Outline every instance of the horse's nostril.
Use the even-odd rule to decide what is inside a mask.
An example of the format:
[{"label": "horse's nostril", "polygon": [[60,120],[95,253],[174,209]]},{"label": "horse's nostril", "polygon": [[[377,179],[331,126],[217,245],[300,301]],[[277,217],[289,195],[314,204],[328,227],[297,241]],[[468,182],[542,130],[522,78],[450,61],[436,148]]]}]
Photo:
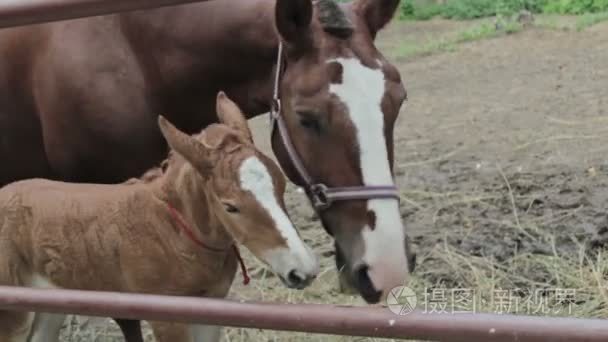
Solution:
[{"label": "horse's nostril", "polygon": [[293,270],[288,273],[288,280],[291,284],[296,285],[298,285],[305,282],[305,279],[301,276],[298,274],[296,270]]},{"label": "horse's nostril", "polygon": [[409,272],[412,273],[415,271],[416,265],[416,256],[417,256],[415,252],[412,252],[408,257],[409,261],[408,259]]},{"label": "horse's nostril", "polygon": [[373,287],[371,283],[371,281],[368,274],[369,267],[366,265],[362,265],[355,271],[355,275],[357,283],[361,286],[364,287]]},{"label": "horse's nostril", "polygon": [[362,296],[368,303],[373,304],[378,303],[383,292],[376,290],[369,276],[369,268],[367,265],[363,265],[354,270],[354,275],[355,281],[360,292]]}]

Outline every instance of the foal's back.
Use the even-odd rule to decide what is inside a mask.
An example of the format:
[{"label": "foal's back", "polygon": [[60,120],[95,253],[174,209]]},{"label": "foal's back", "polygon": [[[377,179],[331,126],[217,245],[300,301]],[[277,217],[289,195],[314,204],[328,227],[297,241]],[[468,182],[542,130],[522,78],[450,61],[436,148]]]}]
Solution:
[{"label": "foal's back", "polygon": [[2,274],[4,268],[0,268],[0,284],[9,285],[32,286],[36,277],[56,287],[108,291],[118,291],[166,294],[196,294],[205,286],[218,280],[218,272],[225,266],[227,251],[215,251],[203,249],[175,231],[176,227],[165,204],[159,197],[160,183],[142,183],[109,185],[101,184],[70,183],[40,179],[32,179],[12,183],[0,189],[0,263],[13,266],[6,268],[9,272],[18,270],[19,274]]},{"label": "foal's back", "polygon": [[[138,230],[133,228],[133,223],[125,216],[127,211],[132,210],[134,214],[139,209],[150,207],[150,196],[146,196],[146,190],[140,185],[124,186],[114,185],[75,184],[39,179],[32,179],[9,184],[0,190],[0,261],[18,265],[20,276],[5,275],[0,278],[2,284],[33,286],[37,276],[58,287],[83,288],[96,284],[97,289],[122,288],[121,280],[114,276],[117,260],[112,256],[123,249],[126,228],[132,228],[132,234],[139,234]],[[138,215],[139,224],[145,224],[145,217]]]}]

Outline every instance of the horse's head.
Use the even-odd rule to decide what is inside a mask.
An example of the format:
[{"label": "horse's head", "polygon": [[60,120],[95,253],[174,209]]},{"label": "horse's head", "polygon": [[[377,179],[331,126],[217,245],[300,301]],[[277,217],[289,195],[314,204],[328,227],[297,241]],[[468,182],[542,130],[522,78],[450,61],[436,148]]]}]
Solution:
[{"label": "horse's head", "polygon": [[304,243],[287,215],[283,198],[286,186],[284,177],[278,166],[270,159],[255,148],[247,122],[242,111],[221,91],[217,98],[217,111],[221,124],[210,125],[198,136],[192,137],[181,132],[161,116],[159,123],[162,132],[172,149],[185,158],[198,172],[203,183],[210,211],[216,215],[233,239],[247,247],[256,257],[268,265],[289,288],[303,288],[309,285],[318,272],[318,261],[308,246]]},{"label": "horse's head", "polygon": [[332,0],[277,0],[275,10],[276,29],[281,40],[278,91],[278,101],[273,102],[273,115],[277,118],[272,139],[273,149],[282,167],[290,179],[307,190],[307,194],[318,211],[325,229],[335,238],[338,266],[347,272],[349,281],[369,304],[379,302],[393,287],[404,284],[413,265],[400,214],[398,196],[392,175],[393,155],[393,127],[406,94],[399,72],[374,46],[375,34],[391,20],[400,0],[355,0],[349,4],[338,5]]}]

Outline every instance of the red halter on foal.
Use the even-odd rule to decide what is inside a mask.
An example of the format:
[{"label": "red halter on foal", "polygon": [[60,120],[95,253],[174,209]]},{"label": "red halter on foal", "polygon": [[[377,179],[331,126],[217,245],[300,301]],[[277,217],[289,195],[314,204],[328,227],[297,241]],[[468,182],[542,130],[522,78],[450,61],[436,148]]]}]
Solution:
[{"label": "red halter on foal", "polygon": [[[179,211],[168,202],[165,202],[170,213],[173,218],[180,228],[184,231],[188,238],[192,240],[195,244],[205,249],[218,252],[222,252],[225,250],[216,248],[209,246],[195,236],[194,232],[186,222],[180,214]],[[247,271],[247,268],[237,246],[235,242],[232,247],[236,255],[238,261],[240,265],[243,278],[243,284],[248,285],[250,281],[250,278]]]},{"label": "red halter on foal", "polygon": [[398,189],[393,185],[367,186],[329,187],[322,183],[315,183],[304,166],[289,136],[287,128],[284,119],[281,115],[281,103],[279,95],[279,87],[281,72],[283,65],[282,61],[283,57],[283,43],[279,42],[277,58],[277,63],[274,84],[273,97],[270,109],[271,131],[271,138],[273,135],[276,127],[278,130],[289,157],[293,165],[300,177],[305,183],[305,190],[310,197],[314,208],[318,211],[323,210],[331,206],[332,202],[339,201],[356,200],[378,198],[391,198],[400,199]]}]

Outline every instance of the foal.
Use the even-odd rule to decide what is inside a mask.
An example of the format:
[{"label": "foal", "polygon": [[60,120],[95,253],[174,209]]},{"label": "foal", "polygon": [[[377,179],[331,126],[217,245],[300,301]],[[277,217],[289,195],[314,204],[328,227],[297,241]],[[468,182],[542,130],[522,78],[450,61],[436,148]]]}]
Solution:
[{"label": "foal", "polygon": [[[158,121],[162,133],[172,150],[166,164],[166,168],[150,179],[111,185],[66,183],[41,179],[18,181],[0,189],[0,284],[18,286],[62,288],[193,296],[222,297],[227,295],[237,269],[238,254],[234,244],[241,243],[273,270],[289,288],[304,288],[310,283],[318,271],[318,260],[300,238],[286,213],[283,200],[285,181],[277,165],[255,148],[245,117],[234,103],[221,92],[217,95],[217,110],[221,124],[213,124],[194,137],[186,135],[161,116]],[[0,312],[0,342],[19,341],[56,341],[64,319],[63,315],[39,313]],[[213,340],[219,339],[219,327],[186,326],[151,322],[158,340],[171,342]]]}]

